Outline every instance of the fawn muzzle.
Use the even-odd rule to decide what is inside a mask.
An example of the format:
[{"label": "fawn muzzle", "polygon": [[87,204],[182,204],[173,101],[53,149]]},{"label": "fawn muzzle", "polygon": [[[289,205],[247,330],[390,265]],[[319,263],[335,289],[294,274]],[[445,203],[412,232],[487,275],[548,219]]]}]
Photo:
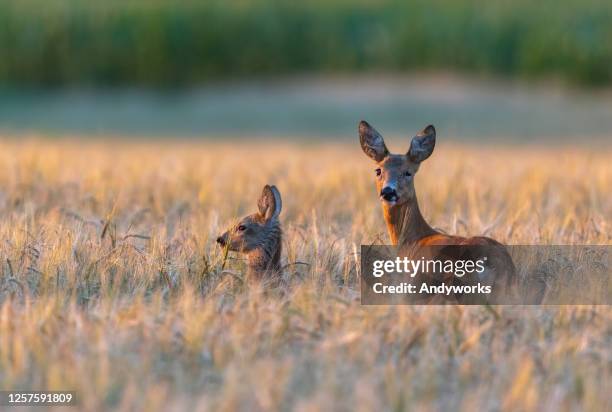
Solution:
[{"label": "fawn muzzle", "polygon": [[225,246],[226,242],[225,238],[223,236],[219,236],[216,240],[216,242],[222,246]]}]

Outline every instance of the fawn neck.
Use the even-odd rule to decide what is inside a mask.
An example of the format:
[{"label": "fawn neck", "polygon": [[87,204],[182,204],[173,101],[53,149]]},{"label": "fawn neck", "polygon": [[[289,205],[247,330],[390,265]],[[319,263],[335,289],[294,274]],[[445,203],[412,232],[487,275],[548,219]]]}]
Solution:
[{"label": "fawn neck", "polygon": [[404,245],[414,243],[423,238],[438,233],[430,227],[421,214],[416,198],[400,205],[389,206],[383,202],[383,211],[389,234],[393,245]]},{"label": "fawn neck", "polygon": [[249,276],[254,276],[259,278],[268,274],[277,273],[281,271],[281,265],[280,261],[282,245],[282,234],[279,222],[272,222],[270,227],[264,239],[260,245],[247,254],[247,259]]}]

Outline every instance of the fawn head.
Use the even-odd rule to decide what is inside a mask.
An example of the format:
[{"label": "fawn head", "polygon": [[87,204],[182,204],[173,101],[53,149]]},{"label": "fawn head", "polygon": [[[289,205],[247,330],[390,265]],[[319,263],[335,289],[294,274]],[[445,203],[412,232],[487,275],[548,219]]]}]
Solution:
[{"label": "fawn head", "polygon": [[365,121],[361,121],[359,125],[359,136],[362,149],[366,155],[376,162],[376,185],[381,201],[388,206],[401,205],[415,198],[414,177],[419,168],[421,162],[427,159],[433,153],[436,137],[436,130],[431,124],[413,137],[408,152],[404,154],[391,154],[388,150],[381,134]]},{"label": "fawn head", "polygon": [[277,232],[279,222],[278,217],[281,211],[282,205],[281,197],[278,189],[274,186],[266,185],[263,190],[258,202],[258,212],[244,217],[237,222],[234,226],[217,238],[217,242],[222,246],[234,251],[247,253],[261,247],[265,247],[267,242],[271,235]]}]

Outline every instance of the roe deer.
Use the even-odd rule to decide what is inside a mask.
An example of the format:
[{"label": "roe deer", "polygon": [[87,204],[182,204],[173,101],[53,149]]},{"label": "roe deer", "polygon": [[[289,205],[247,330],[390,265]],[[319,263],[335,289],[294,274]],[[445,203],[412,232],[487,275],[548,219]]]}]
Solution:
[{"label": "roe deer", "polygon": [[258,201],[258,212],[244,217],[234,226],[217,238],[217,243],[231,251],[243,253],[247,256],[247,262],[248,268],[247,277],[251,279],[260,279],[269,278],[282,272],[280,262],[282,242],[282,232],[279,220],[282,204],[280,193],[275,186],[265,185]]},{"label": "roe deer", "polygon": [[514,298],[517,281],[516,271],[511,258],[504,246],[493,239],[481,236],[468,238],[447,235],[433,229],[421,215],[414,187],[414,177],[421,163],[431,155],[434,149],[436,138],[436,131],[432,124],[428,126],[414,137],[406,154],[391,154],[386,147],[383,137],[370,125],[365,121],[361,121],[358,128],[361,146],[366,155],[376,162],[376,186],[381,200],[384,217],[392,244],[398,247],[398,254],[415,258],[426,249],[441,246],[451,246],[447,251],[457,259],[457,254],[473,253],[481,251],[487,255],[488,269],[484,275],[484,281],[492,285],[494,297],[507,297]]}]

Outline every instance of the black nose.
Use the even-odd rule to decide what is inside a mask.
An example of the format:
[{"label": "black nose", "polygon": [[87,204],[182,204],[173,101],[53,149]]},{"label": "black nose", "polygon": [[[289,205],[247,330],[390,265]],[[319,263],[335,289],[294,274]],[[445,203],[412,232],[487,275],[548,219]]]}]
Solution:
[{"label": "black nose", "polygon": [[216,239],[216,242],[223,246],[225,245],[225,240],[221,236]]},{"label": "black nose", "polygon": [[380,195],[384,200],[388,201],[392,201],[397,200],[397,195],[396,190],[390,187],[384,187],[381,191]]}]

